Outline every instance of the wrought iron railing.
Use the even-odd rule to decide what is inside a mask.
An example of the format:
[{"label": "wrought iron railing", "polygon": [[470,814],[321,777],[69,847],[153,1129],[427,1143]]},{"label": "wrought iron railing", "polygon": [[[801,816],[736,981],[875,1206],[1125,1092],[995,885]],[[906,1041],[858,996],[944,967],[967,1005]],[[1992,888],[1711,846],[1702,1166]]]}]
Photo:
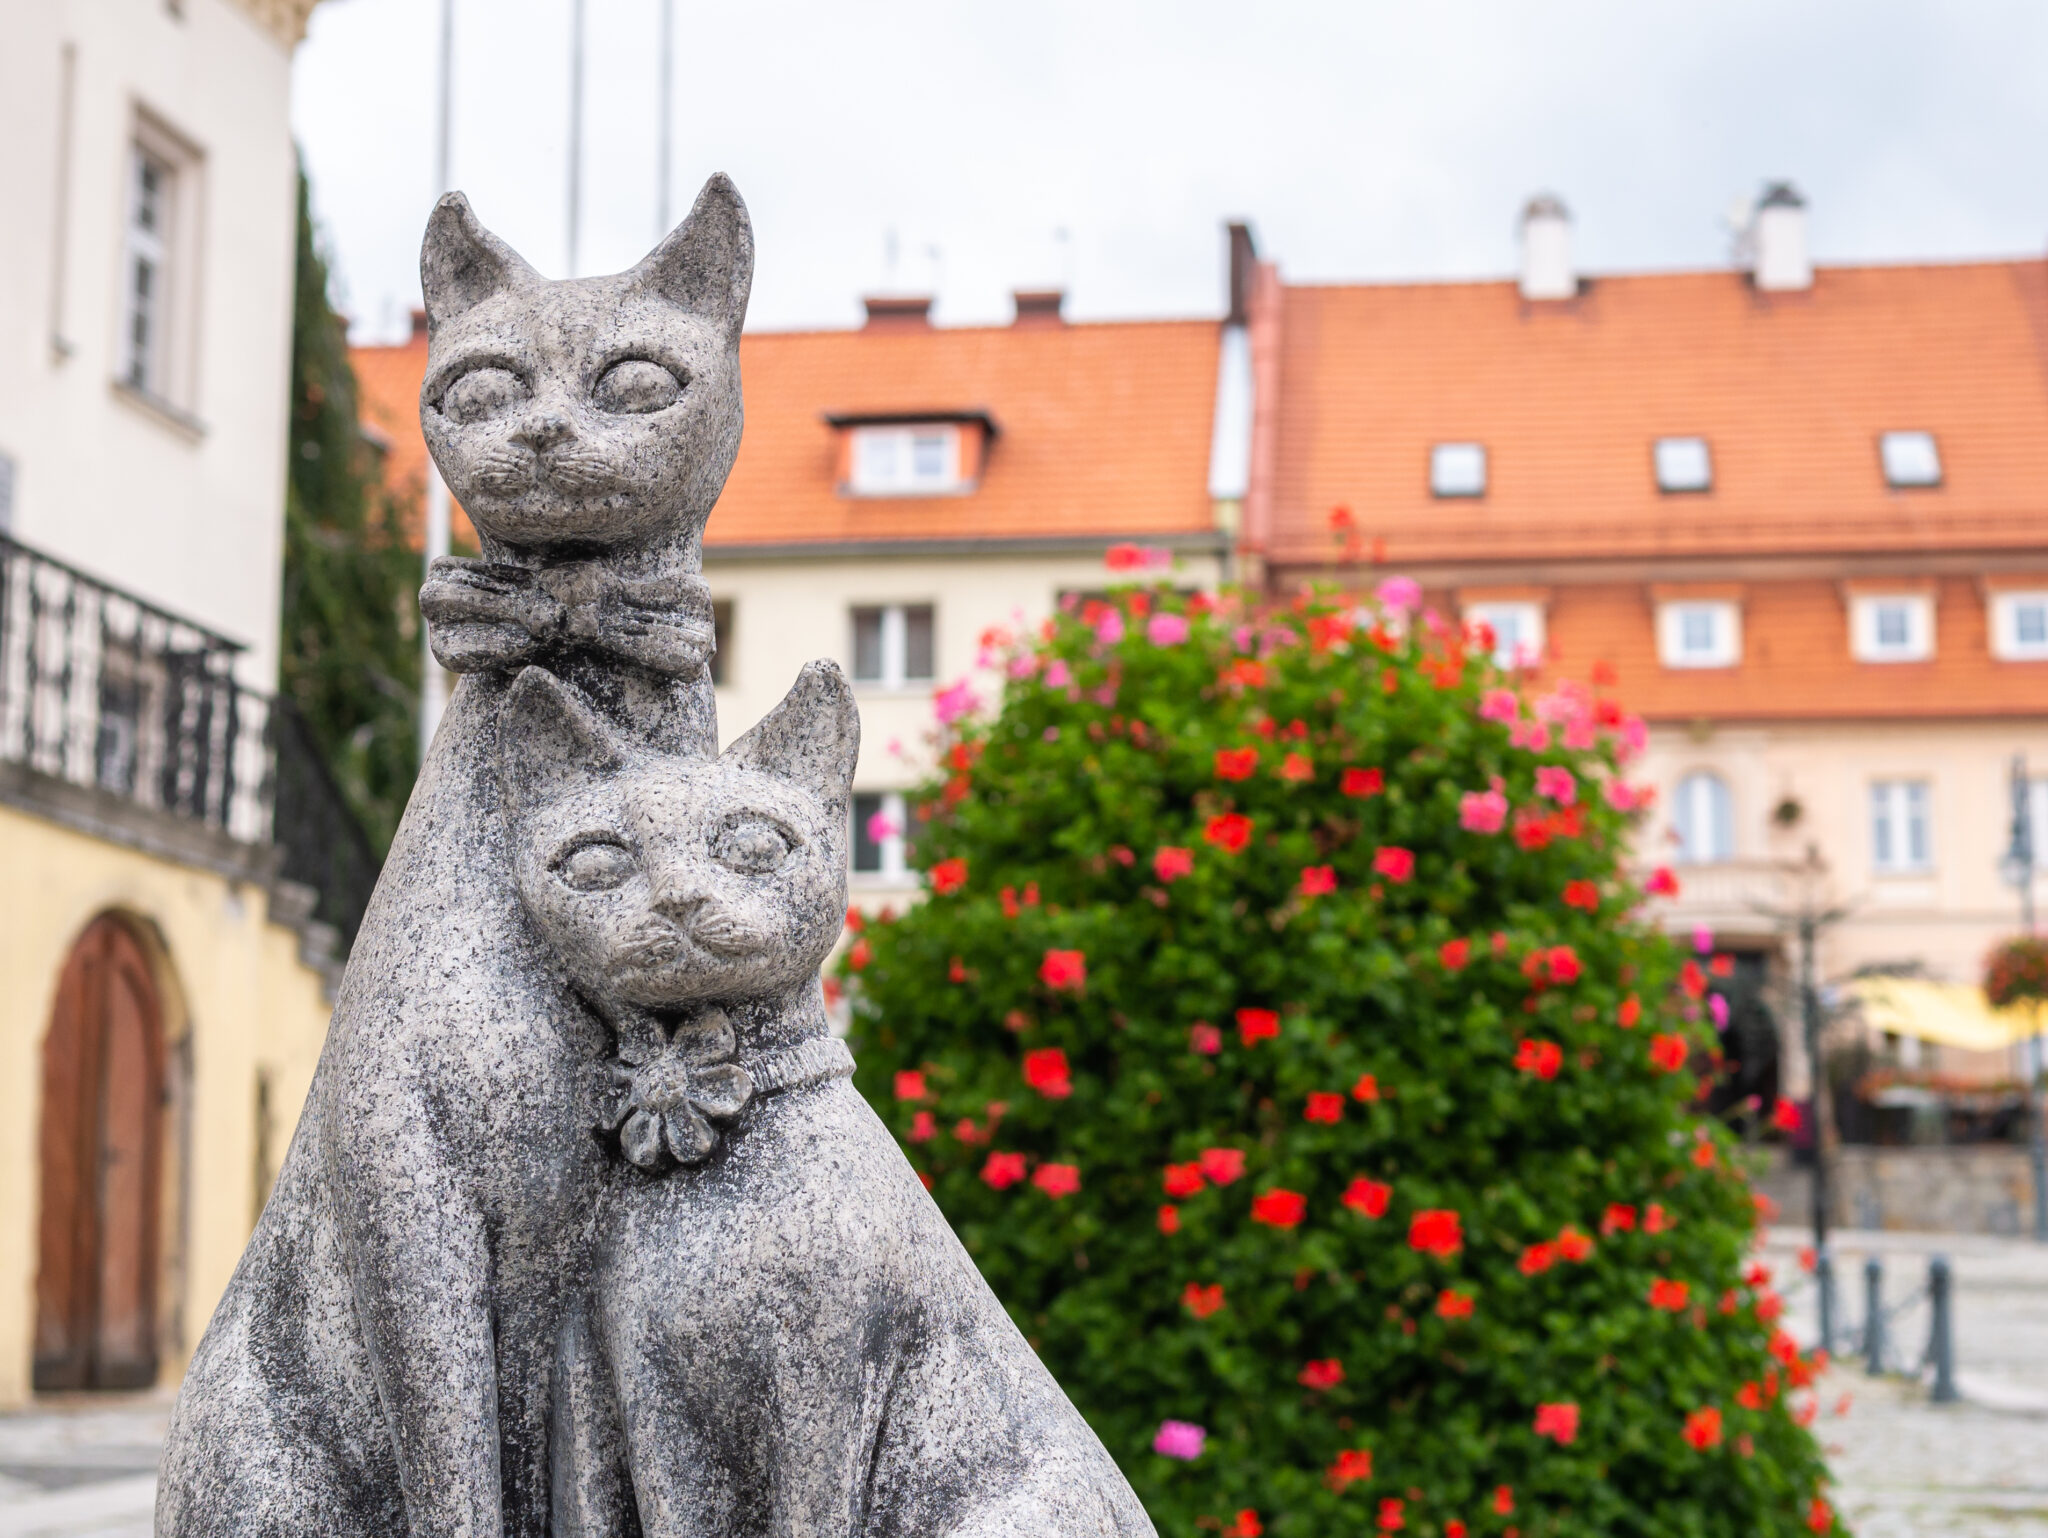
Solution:
[{"label": "wrought iron railing", "polygon": [[234,665],[243,645],[0,534],[0,758],[61,781],[111,792],[141,807],[200,823],[244,844],[281,846],[281,874],[320,893],[315,915],[351,939],[378,868],[375,855],[290,704],[238,683]]}]

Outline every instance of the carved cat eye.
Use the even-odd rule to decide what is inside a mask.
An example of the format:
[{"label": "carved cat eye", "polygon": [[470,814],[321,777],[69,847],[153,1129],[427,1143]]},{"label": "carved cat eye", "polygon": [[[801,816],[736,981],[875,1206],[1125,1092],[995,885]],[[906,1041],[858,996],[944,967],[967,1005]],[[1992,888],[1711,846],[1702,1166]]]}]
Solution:
[{"label": "carved cat eye", "polygon": [[728,823],[715,837],[712,850],[713,856],[733,870],[745,874],[764,874],[779,868],[797,845],[794,837],[774,822],[758,817],[744,817]]},{"label": "carved cat eye", "polygon": [[600,891],[615,888],[631,877],[637,870],[637,862],[631,851],[620,842],[598,838],[581,844],[556,861],[556,875],[571,889],[581,891]]},{"label": "carved cat eye", "polygon": [[615,414],[647,414],[663,410],[675,403],[682,392],[681,382],[667,368],[643,359],[628,359],[613,365],[599,380],[593,392],[594,403],[602,410]]},{"label": "carved cat eye", "polygon": [[442,395],[440,409],[443,414],[459,424],[467,425],[487,419],[528,398],[530,393],[525,383],[509,370],[497,367],[480,367],[463,374]]}]

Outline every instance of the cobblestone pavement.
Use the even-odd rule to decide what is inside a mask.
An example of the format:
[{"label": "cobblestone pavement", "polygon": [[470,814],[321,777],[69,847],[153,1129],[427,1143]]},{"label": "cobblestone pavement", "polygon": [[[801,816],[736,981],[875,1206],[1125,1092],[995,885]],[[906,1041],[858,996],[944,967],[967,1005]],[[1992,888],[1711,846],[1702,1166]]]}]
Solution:
[{"label": "cobblestone pavement", "polygon": [[[1823,1416],[1818,1425],[1837,1479],[1836,1503],[1858,1538],[2048,1538],[2048,1246],[2004,1237],[1846,1232],[1835,1234],[1839,1362],[1822,1379]],[[156,1462],[171,1406],[168,1395],[52,1401],[26,1413],[0,1417],[0,1538],[149,1538]],[[1920,1361],[1927,1341],[1928,1309],[1920,1291],[1935,1253],[1948,1255],[1955,1277],[1957,1367],[1962,1403],[1932,1405]],[[1808,1237],[1796,1229],[1773,1229],[1765,1252],[1788,1296],[1788,1326],[1809,1345],[1818,1337],[1815,1288],[1797,1262]],[[1844,1347],[1861,1337],[1865,1260],[1882,1259],[1890,1327],[1886,1376],[1872,1379]],[[1847,1395],[1847,1414],[1832,1413]]]}]

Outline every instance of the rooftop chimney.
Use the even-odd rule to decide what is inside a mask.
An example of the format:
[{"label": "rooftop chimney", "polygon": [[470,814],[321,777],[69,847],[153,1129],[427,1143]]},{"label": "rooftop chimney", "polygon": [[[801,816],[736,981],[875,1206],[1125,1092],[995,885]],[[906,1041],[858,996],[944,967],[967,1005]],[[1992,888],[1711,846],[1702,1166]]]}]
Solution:
[{"label": "rooftop chimney", "polygon": [[870,296],[864,298],[866,317],[864,330],[930,330],[929,308],[933,302],[931,296]]},{"label": "rooftop chimney", "polygon": [[1768,184],[1758,205],[1752,225],[1753,272],[1756,288],[1763,291],[1803,291],[1811,288],[1813,275],[1808,248],[1804,199],[1788,181]]},{"label": "rooftop chimney", "polygon": [[1225,319],[1227,325],[1242,326],[1248,324],[1258,257],[1254,239],[1249,223],[1234,220],[1226,226],[1228,246],[1228,312]]},{"label": "rooftop chimney", "polygon": [[410,312],[410,337],[415,340],[425,339],[429,331],[427,311],[422,307],[413,307]]},{"label": "rooftop chimney", "polygon": [[1575,298],[1579,284],[1572,264],[1570,214],[1561,199],[1545,192],[1529,199],[1521,214],[1521,269],[1518,289],[1526,301],[1549,301]]},{"label": "rooftop chimney", "polygon": [[1064,293],[1062,289],[1020,290],[1012,291],[1015,310],[1014,325],[1019,328],[1057,327],[1066,324],[1062,312]]}]

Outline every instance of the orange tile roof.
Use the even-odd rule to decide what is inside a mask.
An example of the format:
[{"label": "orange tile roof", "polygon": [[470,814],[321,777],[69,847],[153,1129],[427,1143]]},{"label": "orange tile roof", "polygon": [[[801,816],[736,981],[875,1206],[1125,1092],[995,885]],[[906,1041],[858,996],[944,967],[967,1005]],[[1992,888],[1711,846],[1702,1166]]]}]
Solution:
[{"label": "orange tile roof", "polygon": [[[1213,320],[746,334],[740,347],[747,424],[737,462],[707,530],[707,547],[988,538],[1148,536],[1209,532],[1214,526],[1207,481],[1220,328]],[[981,483],[970,495],[855,499],[837,492],[838,440],[823,414],[855,414],[986,409],[1000,429]],[[399,483],[424,475],[425,457],[417,423],[417,394],[425,363],[424,342],[353,349],[365,417],[392,440],[388,468]]]},{"label": "orange tile roof", "polygon": [[[1576,301],[1528,305],[1510,282],[1283,288],[1278,401],[1267,554],[1274,562],[1319,563],[1331,554],[1330,510],[1348,505],[1364,537],[1383,539],[1387,561],[1402,562],[2040,548],[2048,531],[2048,261],[2030,260],[1935,266],[1819,268],[1810,292],[1763,294],[1734,271],[1592,278]],[[1938,489],[1892,490],[1881,477],[1876,441],[1880,432],[1910,428],[1937,435],[1946,479]],[[1660,495],[1651,476],[1654,438],[1703,435],[1712,447],[1714,486],[1709,493]],[[1481,500],[1435,499],[1427,488],[1430,445],[1466,439],[1487,445],[1489,486]]]}]

